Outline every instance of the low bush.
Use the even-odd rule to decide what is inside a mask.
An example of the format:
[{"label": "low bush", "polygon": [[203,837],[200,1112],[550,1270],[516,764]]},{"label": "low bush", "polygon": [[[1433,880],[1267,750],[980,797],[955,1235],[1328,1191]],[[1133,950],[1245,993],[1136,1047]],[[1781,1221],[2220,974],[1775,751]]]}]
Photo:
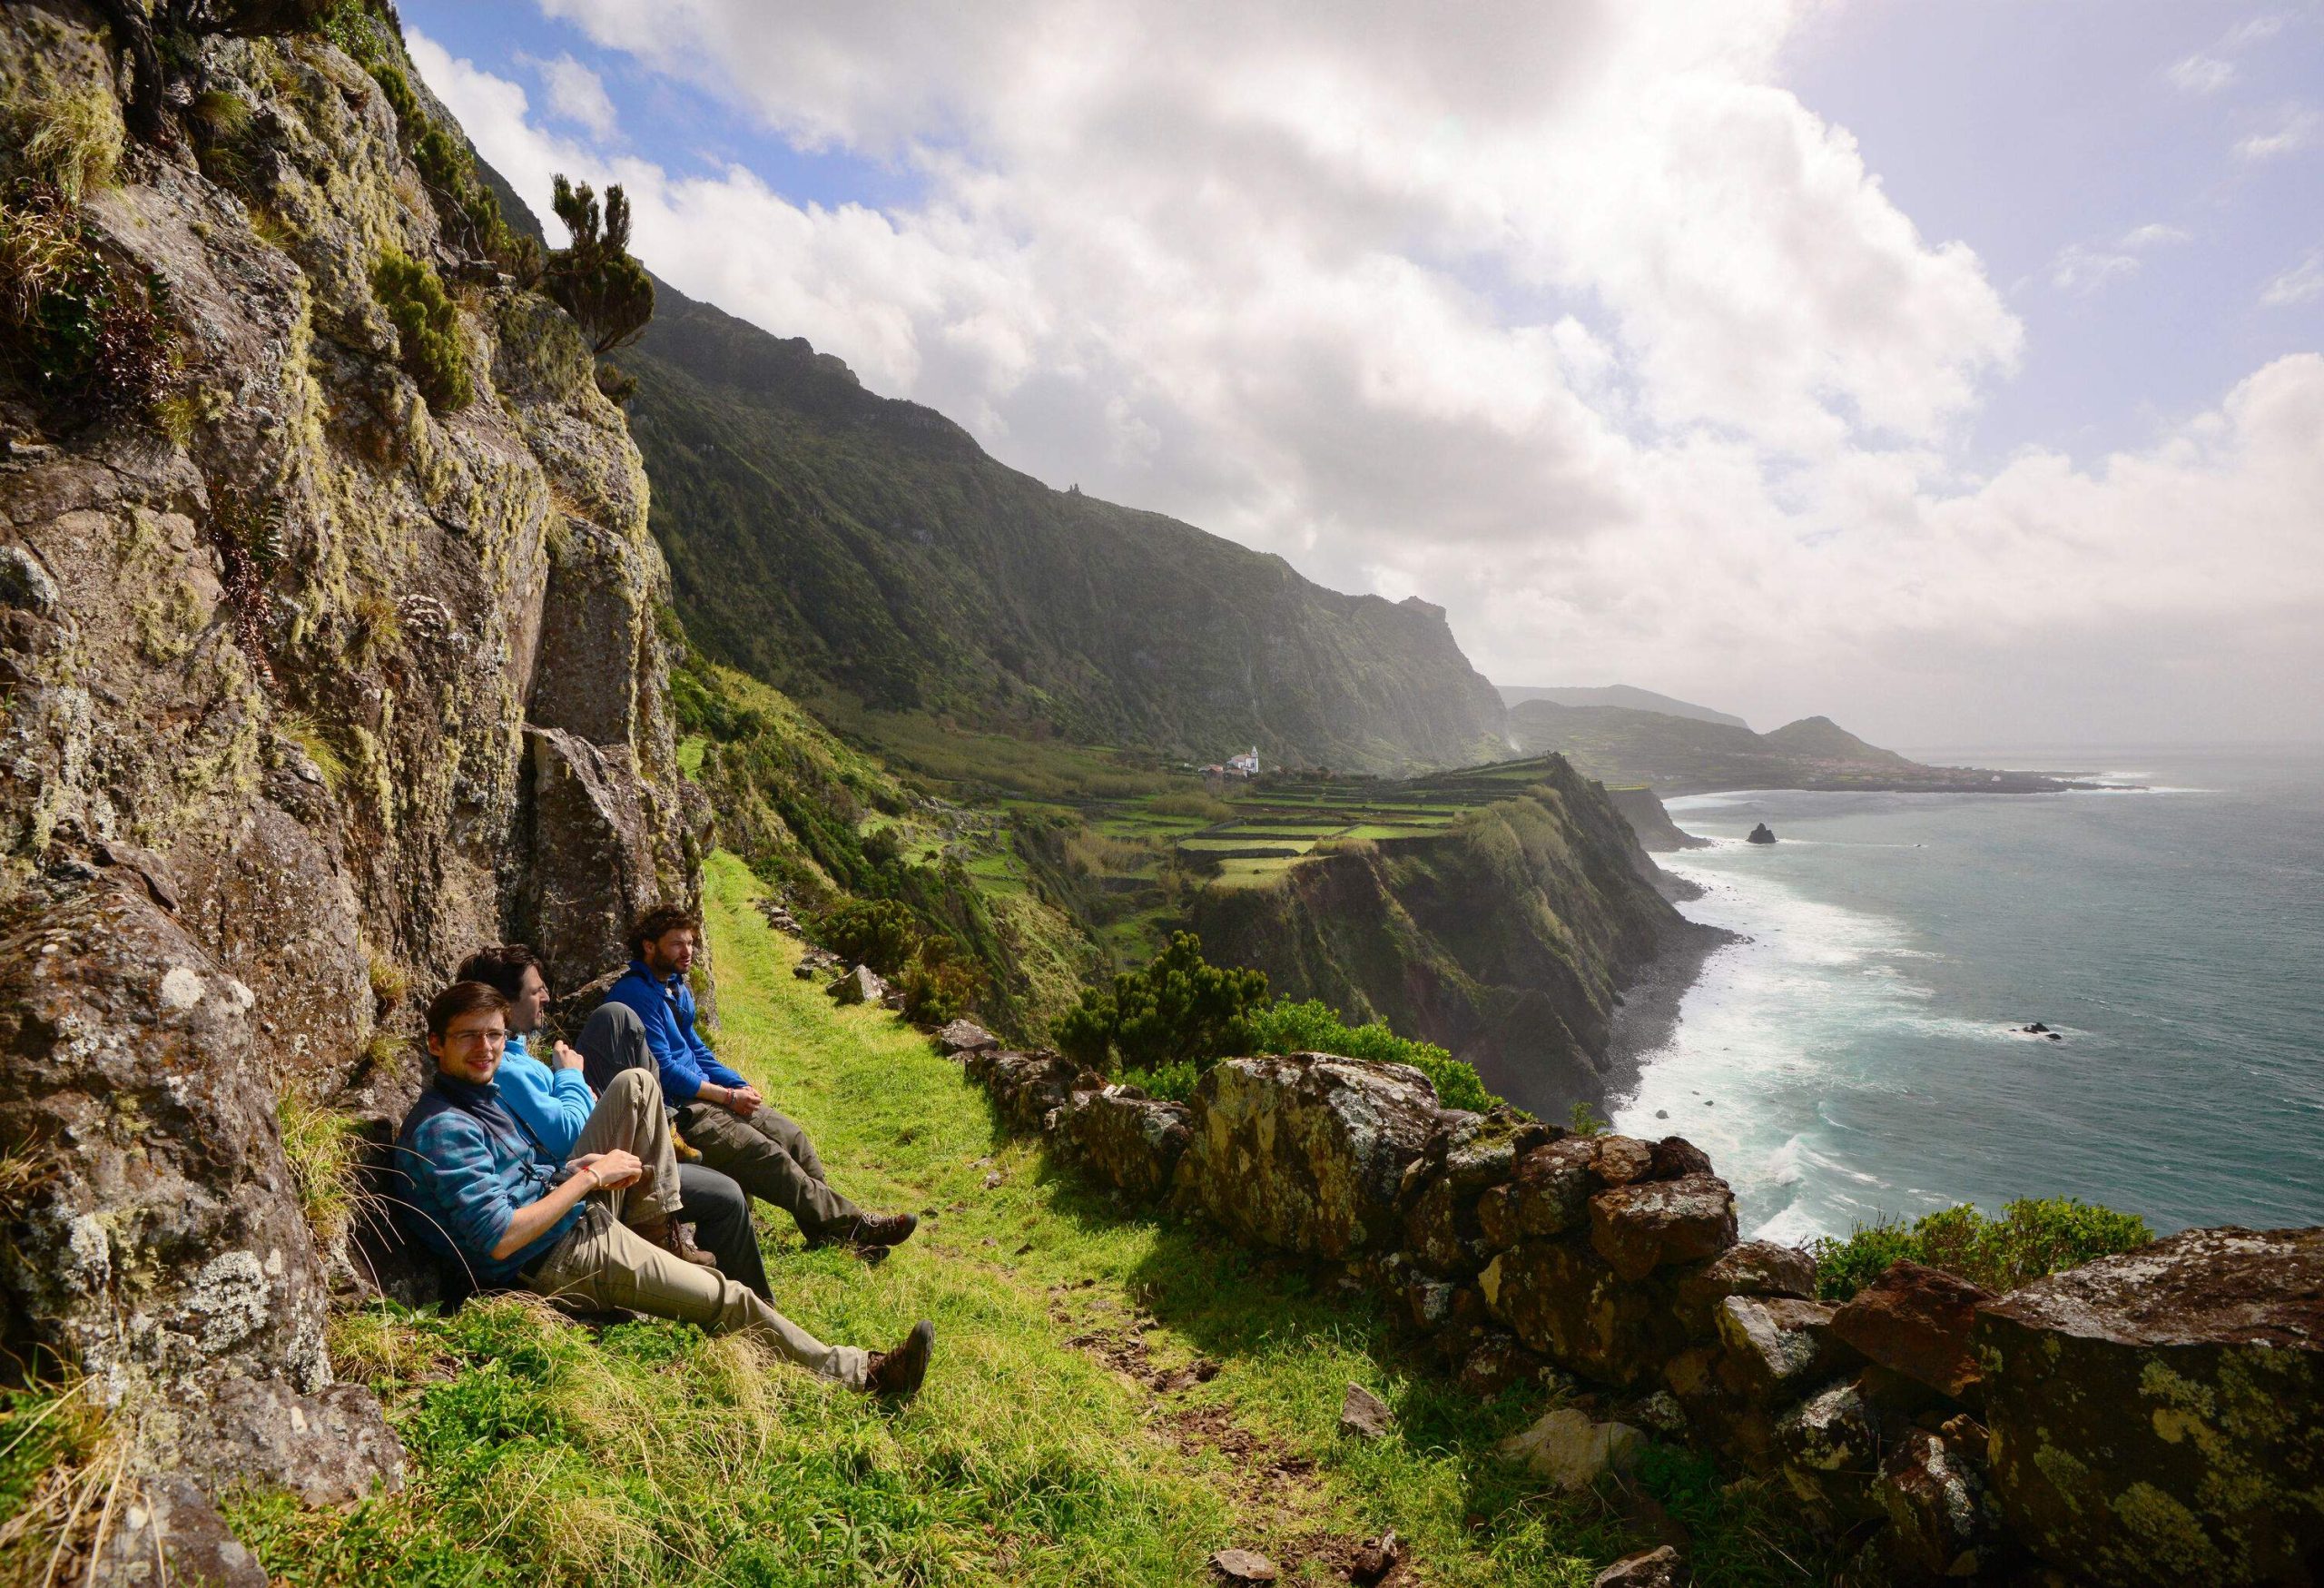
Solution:
[{"label": "low bush", "polygon": [[1910,1260],[1950,1272],[1999,1294],[2043,1277],[2150,1243],[2155,1237],[2144,1218],[2072,1198],[2024,1198],[2006,1204],[1999,1219],[1987,1218],[1970,1203],[1942,1209],[1908,1223],[1900,1219],[1857,1227],[1846,1240],[1825,1238],[1809,1246],[1817,1262],[1819,1294],[1830,1300],[1847,1300],[1898,1260]]},{"label": "low bush", "polygon": [[1202,957],[1198,937],[1180,932],[1157,958],[1139,971],[1117,974],[1110,988],[1086,990],[1078,1005],[1058,1022],[1056,1041],[1062,1052],[1096,1070],[1150,1067],[1187,1060],[1205,1069],[1220,1058],[1256,1050],[1248,1019],[1265,1001],[1267,991],[1266,975],[1257,971],[1209,965]]},{"label": "low bush", "polygon": [[474,388],[467,365],[456,309],[431,266],[391,248],[382,253],[374,269],[373,286],[399,335],[402,365],[434,408],[448,411],[463,408],[474,399]]},{"label": "low bush", "polygon": [[182,381],[163,285],[147,272],[115,263],[98,247],[69,192],[53,182],[19,178],[0,195],[0,370],[37,401],[95,415],[143,409],[169,396]]},{"label": "low bush", "polygon": [[1153,814],[1199,818],[1215,823],[1232,819],[1236,814],[1234,806],[1207,793],[1190,792],[1159,795],[1145,802],[1143,809]]},{"label": "low bush", "polygon": [[94,85],[73,91],[55,90],[31,99],[12,119],[20,167],[36,181],[54,186],[72,203],[111,183],[124,146],[124,127],[113,95]]},{"label": "low bush", "polygon": [[1300,1002],[1280,1000],[1253,1014],[1250,1024],[1256,1052],[1321,1051],[1367,1060],[1410,1065],[1429,1075],[1444,1107],[1482,1111],[1502,1100],[1485,1088],[1473,1066],[1454,1059],[1441,1046],[1396,1035],[1383,1021],[1350,1027],[1336,1012],[1316,999]]}]

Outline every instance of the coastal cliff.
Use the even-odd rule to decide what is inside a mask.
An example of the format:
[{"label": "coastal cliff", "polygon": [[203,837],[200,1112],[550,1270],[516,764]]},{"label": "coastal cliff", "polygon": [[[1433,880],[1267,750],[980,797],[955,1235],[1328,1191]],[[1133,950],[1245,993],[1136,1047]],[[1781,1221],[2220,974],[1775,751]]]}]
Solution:
[{"label": "coastal cliff", "polygon": [[[323,1337],[327,1296],[371,1280],[343,1218],[309,1217],[285,1125],[382,1133],[418,1084],[412,998],[478,944],[523,934],[568,987],[619,964],[630,910],[695,888],[655,611],[668,599],[639,457],[573,322],[485,254],[487,221],[451,123],[411,74],[390,18],[341,7],[330,26],[241,16],[238,32],[172,34],[126,101],[116,95],[116,40],[90,8],[63,3],[0,10],[0,106],[10,124],[5,236],[20,273],[0,400],[0,660],[9,692],[0,775],[0,1148],[10,1168],[0,1322],[18,1362],[74,1372],[129,1433],[123,1473],[153,1492],[113,1546],[150,1560],[171,1527],[197,1547],[205,1489],[251,1481],[334,1502],[398,1480],[399,1448],[367,1392],[337,1383]],[[149,88],[161,121],[138,138],[123,123]],[[52,328],[91,323],[96,370]]]},{"label": "coastal cliff", "polygon": [[1575,1100],[1603,1101],[1620,996],[1662,955],[1699,935],[1649,880],[1659,875],[1603,789],[1551,756],[1530,788],[1473,812],[1441,835],[1349,843],[1296,864],[1270,887],[1205,890],[1192,900],[1191,919],[1211,959],[1265,971],[1274,991],[1296,999],[1320,998],[1353,1020],[1384,1019],[1395,1031],[1438,1043],[1475,1066],[1490,1087],[1527,1109],[1561,1118]]}]

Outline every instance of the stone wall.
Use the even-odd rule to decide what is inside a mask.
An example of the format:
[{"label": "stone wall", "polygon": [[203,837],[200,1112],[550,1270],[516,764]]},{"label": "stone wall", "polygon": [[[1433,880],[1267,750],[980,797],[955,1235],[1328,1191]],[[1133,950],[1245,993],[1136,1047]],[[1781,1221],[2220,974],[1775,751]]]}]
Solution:
[{"label": "stone wall", "polygon": [[[322,1335],[328,1292],[371,1280],[359,1252],[310,1229],[280,1125],[285,1108],[350,1115],[379,1139],[417,1090],[416,1007],[465,952],[518,930],[538,932],[566,986],[618,965],[630,910],[694,888],[656,619],[667,577],[646,525],[646,480],[622,414],[597,391],[589,349],[563,311],[448,242],[405,128],[373,77],[321,36],[205,40],[179,58],[165,143],[127,142],[116,179],[87,192],[79,213],[98,252],[166,304],[182,377],[166,408],[70,411],[0,381],[0,1141],[14,1192],[0,1214],[0,1341],[17,1361],[81,1375],[133,1436],[138,1471],[186,1480],[143,1511],[202,1533],[202,1490],[250,1477],[340,1500],[399,1479],[397,1444],[365,1392],[335,1385]],[[115,105],[114,51],[94,10],[57,0],[0,8],[0,106],[14,138],[62,96]],[[447,410],[421,395],[372,279],[388,249],[426,262],[448,287],[474,400]],[[241,102],[230,168],[191,119],[195,90]]]},{"label": "stone wall", "polygon": [[1242,1241],[1337,1265],[1386,1299],[1463,1386],[1484,1396],[1547,1373],[1578,1380],[1595,1417],[1694,1444],[1737,1471],[1774,1475],[1881,1581],[2067,1581],[2105,1584],[2311,1583],[2324,1577],[2324,1231],[2191,1231],[1994,1297],[1948,1274],[1903,1262],[1844,1306],[1816,1298],[1816,1265],[1805,1251],[1738,1238],[1732,1195],[1704,1154],[1684,1140],[1577,1136],[1502,1108],[1485,1115],[1442,1109],[1419,1071],[1318,1054],[1224,1060],[1204,1078],[1190,1106],[1152,1100],[1052,1054],[1008,1052],[965,1023],[938,1037],[994,1098],[1002,1118],[1129,1198],[1205,1218]]}]

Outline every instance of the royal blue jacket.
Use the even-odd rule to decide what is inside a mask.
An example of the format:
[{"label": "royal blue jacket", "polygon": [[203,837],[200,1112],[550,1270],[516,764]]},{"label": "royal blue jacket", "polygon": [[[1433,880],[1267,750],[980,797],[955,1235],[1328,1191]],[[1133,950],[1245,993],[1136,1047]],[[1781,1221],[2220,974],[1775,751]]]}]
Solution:
[{"label": "royal blue jacket", "polygon": [[406,1227],[439,1257],[466,1267],[479,1287],[508,1285],[565,1238],[580,1218],[583,1203],[577,1203],[541,1237],[503,1259],[489,1255],[503,1238],[517,1209],[540,1199],[564,1178],[562,1154],[552,1153],[506,1108],[495,1084],[476,1085],[437,1073],[408,1115],[399,1133],[396,1159],[412,1189],[408,1207],[400,1210]]},{"label": "royal blue jacket", "polygon": [[656,977],[643,962],[633,960],[625,974],[609,990],[606,1001],[625,1004],[635,1012],[642,1022],[648,1046],[656,1060],[664,1098],[674,1107],[693,1100],[705,1081],[734,1089],[748,1085],[743,1077],[720,1062],[695,1030],[695,1002],[682,976]]},{"label": "royal blue jacket", "polygon": [[580,1070],[560,1070],[529,1054],[523,1035],[509,1036],[494,1083],[502,1102],[560,1162],[570,1154],[597,1100]]}]

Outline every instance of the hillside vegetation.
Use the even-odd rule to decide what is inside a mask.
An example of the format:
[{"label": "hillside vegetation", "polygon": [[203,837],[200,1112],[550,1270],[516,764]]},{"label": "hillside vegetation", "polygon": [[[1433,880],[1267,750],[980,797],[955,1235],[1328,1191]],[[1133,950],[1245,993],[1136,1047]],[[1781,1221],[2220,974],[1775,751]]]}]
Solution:
[{"label": "hillside vegetation", "polygon": [[1130,747],[1206,764],[1255,744],[1269,761],[1382,771],[1477,761],[1503,745],[1500,697],[1462,656],[1439,607],[1324,590],[1285,563],[1171,519],[1049,488],[990,459],[962,429],[929,409],[870,394],[838,359],[772,335],[662,285],[655,322],[623,362],[640,382],[629,411],[655,484],[653,517],[689,631],[708,652],[818,706],[856,715],[850,725],[901,748],[927,740],[931,717],[1022,736]]},{"label": "hillside vegetation", "polygon": [[[938,1325],[937,1363],[918,1402],[894,1414],[780,1367],[749,1346],[648,1320],[596,1331],[516,1297],[471,1303],[450,1319],[380,1304],[336,1320],[332,1347],[344,1373],[379,1390],[410,1455],[407,1490],[345,1511],[246,1498],[230,1517],[276,1580],[291,1584],[703,1583],[1182,1583],[1203,1580],[1208,1552],[1233,1544],[1265,1552],[1292,1581],[1333,1582],[1355,1542],[1394,1528],[1430,1583],[1581,1584],[1637,1541],[1620,1504],[1594,1494],[1553,1499],[1491,1446],[1541,1410],[1541,1390],[1521,1387],[1481,1406],[1402,1353],[1397,1332],[1369,1297],[1317,1291],[1299,1266],[1269,1263],[1172,1220],[1124,1213],[999,1134],[983,1096],[911,1029],[875,1009],[840,1009],[789,973],[800,950],[749,908],[757,885],[737,858],[716,853],[705,864],[707,916],[723,1014],[720,1051],[812,1130],[835,1178],[879,1204],[922,1209],[924,1231],[881,1267],[799,1248],[787,1224],[762,1231],[780,1305],[826,1337],[886,1341],[923,1315]],[[1816,1554],[1765,1484],[1721,1484],[1699,1457],[1656,1449],[1638,1480],[1692,1534],[1695,1579],[1704,1584],[1798,1583]],[[1372,1387],[1396,1409],[1397,1435],[1365,1444],[1334,1431],[1348,1383]]]},{"label": "hillside vegetation", "polygon": [[1509,715],[1511,737],[1531,754],[1561,754],[1586,775],[1611,784],[1644,784],[1659,793],[1679,794],[1737,788],[1777,788],[1989,792],[2052,792],[2070,786],[2058,780],[2028,773],[1925,765],[1866,743],[1823,716],[1805,718],[1761,735],[1739,725],[1614,705],[1574,705],[1538,697],[1512,706]]}]

